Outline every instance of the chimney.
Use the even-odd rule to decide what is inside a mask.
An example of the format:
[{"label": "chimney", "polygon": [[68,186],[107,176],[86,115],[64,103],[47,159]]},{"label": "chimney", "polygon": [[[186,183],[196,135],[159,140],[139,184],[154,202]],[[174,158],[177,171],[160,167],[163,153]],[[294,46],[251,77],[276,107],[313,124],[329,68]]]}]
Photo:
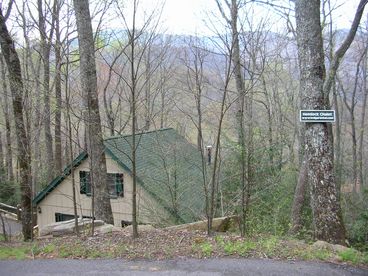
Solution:
[{"label": "chimney", "polygon": [[213,146],[209,145],[207,147],[206,145],[207,157],[207,161],[208,165],[211,165],[211,159],[212,147]]}]

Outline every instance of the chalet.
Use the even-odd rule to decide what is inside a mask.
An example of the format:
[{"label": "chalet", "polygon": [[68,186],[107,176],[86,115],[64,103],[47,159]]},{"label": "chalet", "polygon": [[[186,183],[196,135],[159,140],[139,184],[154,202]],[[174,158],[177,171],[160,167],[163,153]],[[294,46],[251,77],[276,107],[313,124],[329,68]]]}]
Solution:
[{"label": "chalet", "polygon": [[[159,225],[167,225],[188,222],[203,218],[204,206],[203,178],[201,157],[197,149],[172,128],[136,134],[137,148],[137,194],[138,222]],[[37,220],[40,228],[48,224],[73,218],[72,173],[73,171],[76,188],[76,197],[78,217],[91,217],[91,188],[89,174],[89,158],[87,152],[82,152],[63,172],[50,183],[34,198],[33,202],[37,209]],[[115,226],[123,226],[131,222],[132,210],[132,181],[131,172],[132,168],[131,159],[132,135],[108,138],[104,141],[109,191]]]}]

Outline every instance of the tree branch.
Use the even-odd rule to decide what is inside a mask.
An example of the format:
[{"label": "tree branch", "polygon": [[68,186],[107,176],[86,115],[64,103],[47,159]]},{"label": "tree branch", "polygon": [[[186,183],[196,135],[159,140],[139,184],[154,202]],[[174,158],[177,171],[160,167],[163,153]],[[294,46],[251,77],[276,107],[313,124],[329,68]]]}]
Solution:
[{"label": "tree branch", "polygon": [[343,42],[340,47],[336,51],[330,67],[324,84],[323,91],[323,92],[326,98],[331,89],[333,81],[335,78],[337,70],[340,64],[340,62],[342,58],[343,57],[353,41],[359,25],[365,7],[368,2],[368,0],[361,0],[356,11],[354,19],[348,34]]}]

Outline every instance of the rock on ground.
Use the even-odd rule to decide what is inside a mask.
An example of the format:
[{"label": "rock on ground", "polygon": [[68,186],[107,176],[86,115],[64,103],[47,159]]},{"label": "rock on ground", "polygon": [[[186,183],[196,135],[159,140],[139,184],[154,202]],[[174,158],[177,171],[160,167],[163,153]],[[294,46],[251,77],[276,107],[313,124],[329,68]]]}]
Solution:
[{"label": "rock on ground", "polygon": [[[75,223],[74,219],[71,220],[53,223],[45,226],[39,230],[39,235],[40,237],[49,235],[56,236],[61,236],[65,235],[72,234],[75,232]],[[82,218],[84,219],[78,219],[78,224],[80,232],[81,231],[86,230],[86,229],[91,227],[92,223],[91,219]],[[104,222],[100,220],[95,220],[94,223],[95,227],[99,226],[104,225]]]},{"label": "rock on ground", "polygon": [[[138,232],[146,232],[156,230],[156,228],[155,228],[151,225],[138,225]],[[133,226],[131,225],[124,227],[123,230],[125,232],[132,233],[133,231]]]},{"label": "rock on ground", "polygon": [[[224,232],[228,231],[231,226],[238,221],[238,217],[236,216],[226,216],[228,217],[224,217],[214,218],[213,220],[212,227],[215,232]],[[202,231],[207,231],[207,220],[202,220],[204,221],[201,221],[185,224],[167,227],[166,229],[175,230],[188,230],[193,231],[197,230]]]},{"label": "rock on ground", "polygon": [[95,233],[98,234],[103,234],[117,232],[121,232],[122,230],[122,229],[111,224],[105,224],[100,226],[99,226],[95,228]]},{"label": "rock on ground", "polygon": [[331,244],[325,241],[317,240],[312,246],[313,248],[321,250],[321,249],[325,249],[333,251],[336,253],[338,253],[347,250],[348,248],[344,246],[337,244]]}]

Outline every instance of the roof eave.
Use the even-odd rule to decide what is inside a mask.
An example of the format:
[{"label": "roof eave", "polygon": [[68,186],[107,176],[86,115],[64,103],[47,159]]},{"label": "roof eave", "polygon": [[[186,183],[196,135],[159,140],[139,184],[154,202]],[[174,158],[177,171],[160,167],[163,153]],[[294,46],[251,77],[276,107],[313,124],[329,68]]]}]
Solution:
[{"label": "roof eave", "polygon": [[78,155],[78,157],[74,159],[72,163],[67,166],[64,170],[62,174],[53,179],[44,189],[39,192],[33,200],[32,203],[35,205],[39,204],[48,194],[52,191],[71,173],[71,169],[76,167],[80,165],[88,156],[87,152],[83,152]]}]

